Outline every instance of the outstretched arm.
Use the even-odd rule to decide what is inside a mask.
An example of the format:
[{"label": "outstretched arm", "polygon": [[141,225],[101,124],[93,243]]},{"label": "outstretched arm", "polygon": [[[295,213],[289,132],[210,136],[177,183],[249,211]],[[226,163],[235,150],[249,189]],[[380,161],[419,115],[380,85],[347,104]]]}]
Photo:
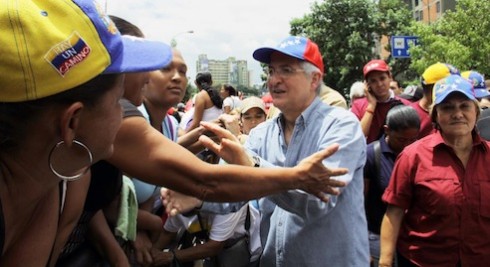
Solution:
[{"label": "outstretched arm", "polygon": [[[212,165],[201,161],[191,153],[168,139],[148,124],[143,117],[129,117],[124,119],[114,144],[114,153],[108,161],[126,173],[149,183],[162,186],[210,201],[239,201],[252,199],[292,189],[301,189],[321,198],[327,200],[324,192],[335,194],[333,187],[345,186],[343,182],[333,181],[330,177],[344,174],[348,171],[342,168],[334,169],[329,169],[321,164],[322,160],[335,152],[339,146],[331,146],[302,161],[296,168],[254,168],[231,165]],[[212,124],[206,124],[213,133],[218,136],[223,136],[221,144],[229,145],[232,149],[242,148],[236,143],[228,141],[224,137],[234,136],[226,130]],[[229,153],[229,150],[225,150],[220,155]],[[254,184],[260,184],[260,186],[250,186]]]}]

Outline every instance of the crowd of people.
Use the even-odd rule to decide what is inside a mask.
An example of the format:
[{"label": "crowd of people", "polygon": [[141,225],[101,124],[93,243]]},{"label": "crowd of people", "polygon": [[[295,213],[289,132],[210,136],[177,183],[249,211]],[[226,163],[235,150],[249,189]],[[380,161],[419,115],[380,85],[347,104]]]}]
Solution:
[{"label": "crowd of people", "polygon": [[[435,62],[422,73],[420,84],[405,85],[394,76],[385,60],[373,59],[363,66],[363,81],[353,81],[349,100],[323,82],[325,67],[320,47],[307,37],[289,35],[276,46],[258,48],[253,53],[254,59],[265,65],[269,102],[254,96],[244,96],[231,84],[214,84],[210,72],[199,72],[194,79],[198,91],[187,111],[182,103],[189,80],[184,53],[161,42],[148,40],[139,28],[122,18],[107,15],[93,0],[28,0],[13,5],[1,3],[0,19],[10,22],[0,29],[2,42],[0,109],[0,266],[236,266],[240,267],[271,266],[485,266],[490,258],[490,174],[484,169],[490,162],[490,108],[490,96],[484,75],[475,70],[461,71],[447,63]],[[58,22],[70,16],[64,24]]]}]

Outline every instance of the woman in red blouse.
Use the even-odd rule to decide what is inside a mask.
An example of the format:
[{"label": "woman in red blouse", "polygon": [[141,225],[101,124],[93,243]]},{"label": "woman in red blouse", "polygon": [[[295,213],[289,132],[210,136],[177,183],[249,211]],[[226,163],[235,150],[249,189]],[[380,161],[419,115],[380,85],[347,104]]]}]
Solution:
[{"label": "woman in red blouse", "polygon": [[489,143],[480,138],[474,127],[480,112],[471,83],[457,75],[452,75],[435,83],[433,92],[434,100],[431,117],[437,131],[405,148],[399,156],[395,164],[390,183],[383,196],[383,200],[389,204],[383,220],[381,230],[381,253],[379,266],[392,266],[396,250],[398,266],[486,266],[490,260],[490,174],[487,170],[490,160],[490,150]]}]

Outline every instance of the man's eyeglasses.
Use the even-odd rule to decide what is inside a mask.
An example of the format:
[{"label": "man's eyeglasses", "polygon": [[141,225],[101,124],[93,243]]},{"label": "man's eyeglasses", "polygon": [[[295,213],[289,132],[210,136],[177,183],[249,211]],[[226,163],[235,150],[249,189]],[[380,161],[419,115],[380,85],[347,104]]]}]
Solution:
[{"label": "man's eyeglasses", "polygon": [[269,78],[276,75],[281,78],[287,78],[299,72],[304,72],[304,69],[296,69],[289,66],[284,66],[276,69],[271,67],[268,67],[266,71]]}]

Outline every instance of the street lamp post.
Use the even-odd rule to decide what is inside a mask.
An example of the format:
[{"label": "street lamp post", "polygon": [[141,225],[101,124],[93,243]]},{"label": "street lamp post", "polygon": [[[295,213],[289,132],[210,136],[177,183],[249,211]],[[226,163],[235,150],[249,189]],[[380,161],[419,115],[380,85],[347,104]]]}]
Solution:
[{"label": "street lamp post", "polygon": [[181,32],[173,36],[171,40],[171,45],[172,47],[176,47],[177,45],[176,37],[180,35],[188,33],[191,34],[195,32],[192,30],[187,30],[189,31]]}]

